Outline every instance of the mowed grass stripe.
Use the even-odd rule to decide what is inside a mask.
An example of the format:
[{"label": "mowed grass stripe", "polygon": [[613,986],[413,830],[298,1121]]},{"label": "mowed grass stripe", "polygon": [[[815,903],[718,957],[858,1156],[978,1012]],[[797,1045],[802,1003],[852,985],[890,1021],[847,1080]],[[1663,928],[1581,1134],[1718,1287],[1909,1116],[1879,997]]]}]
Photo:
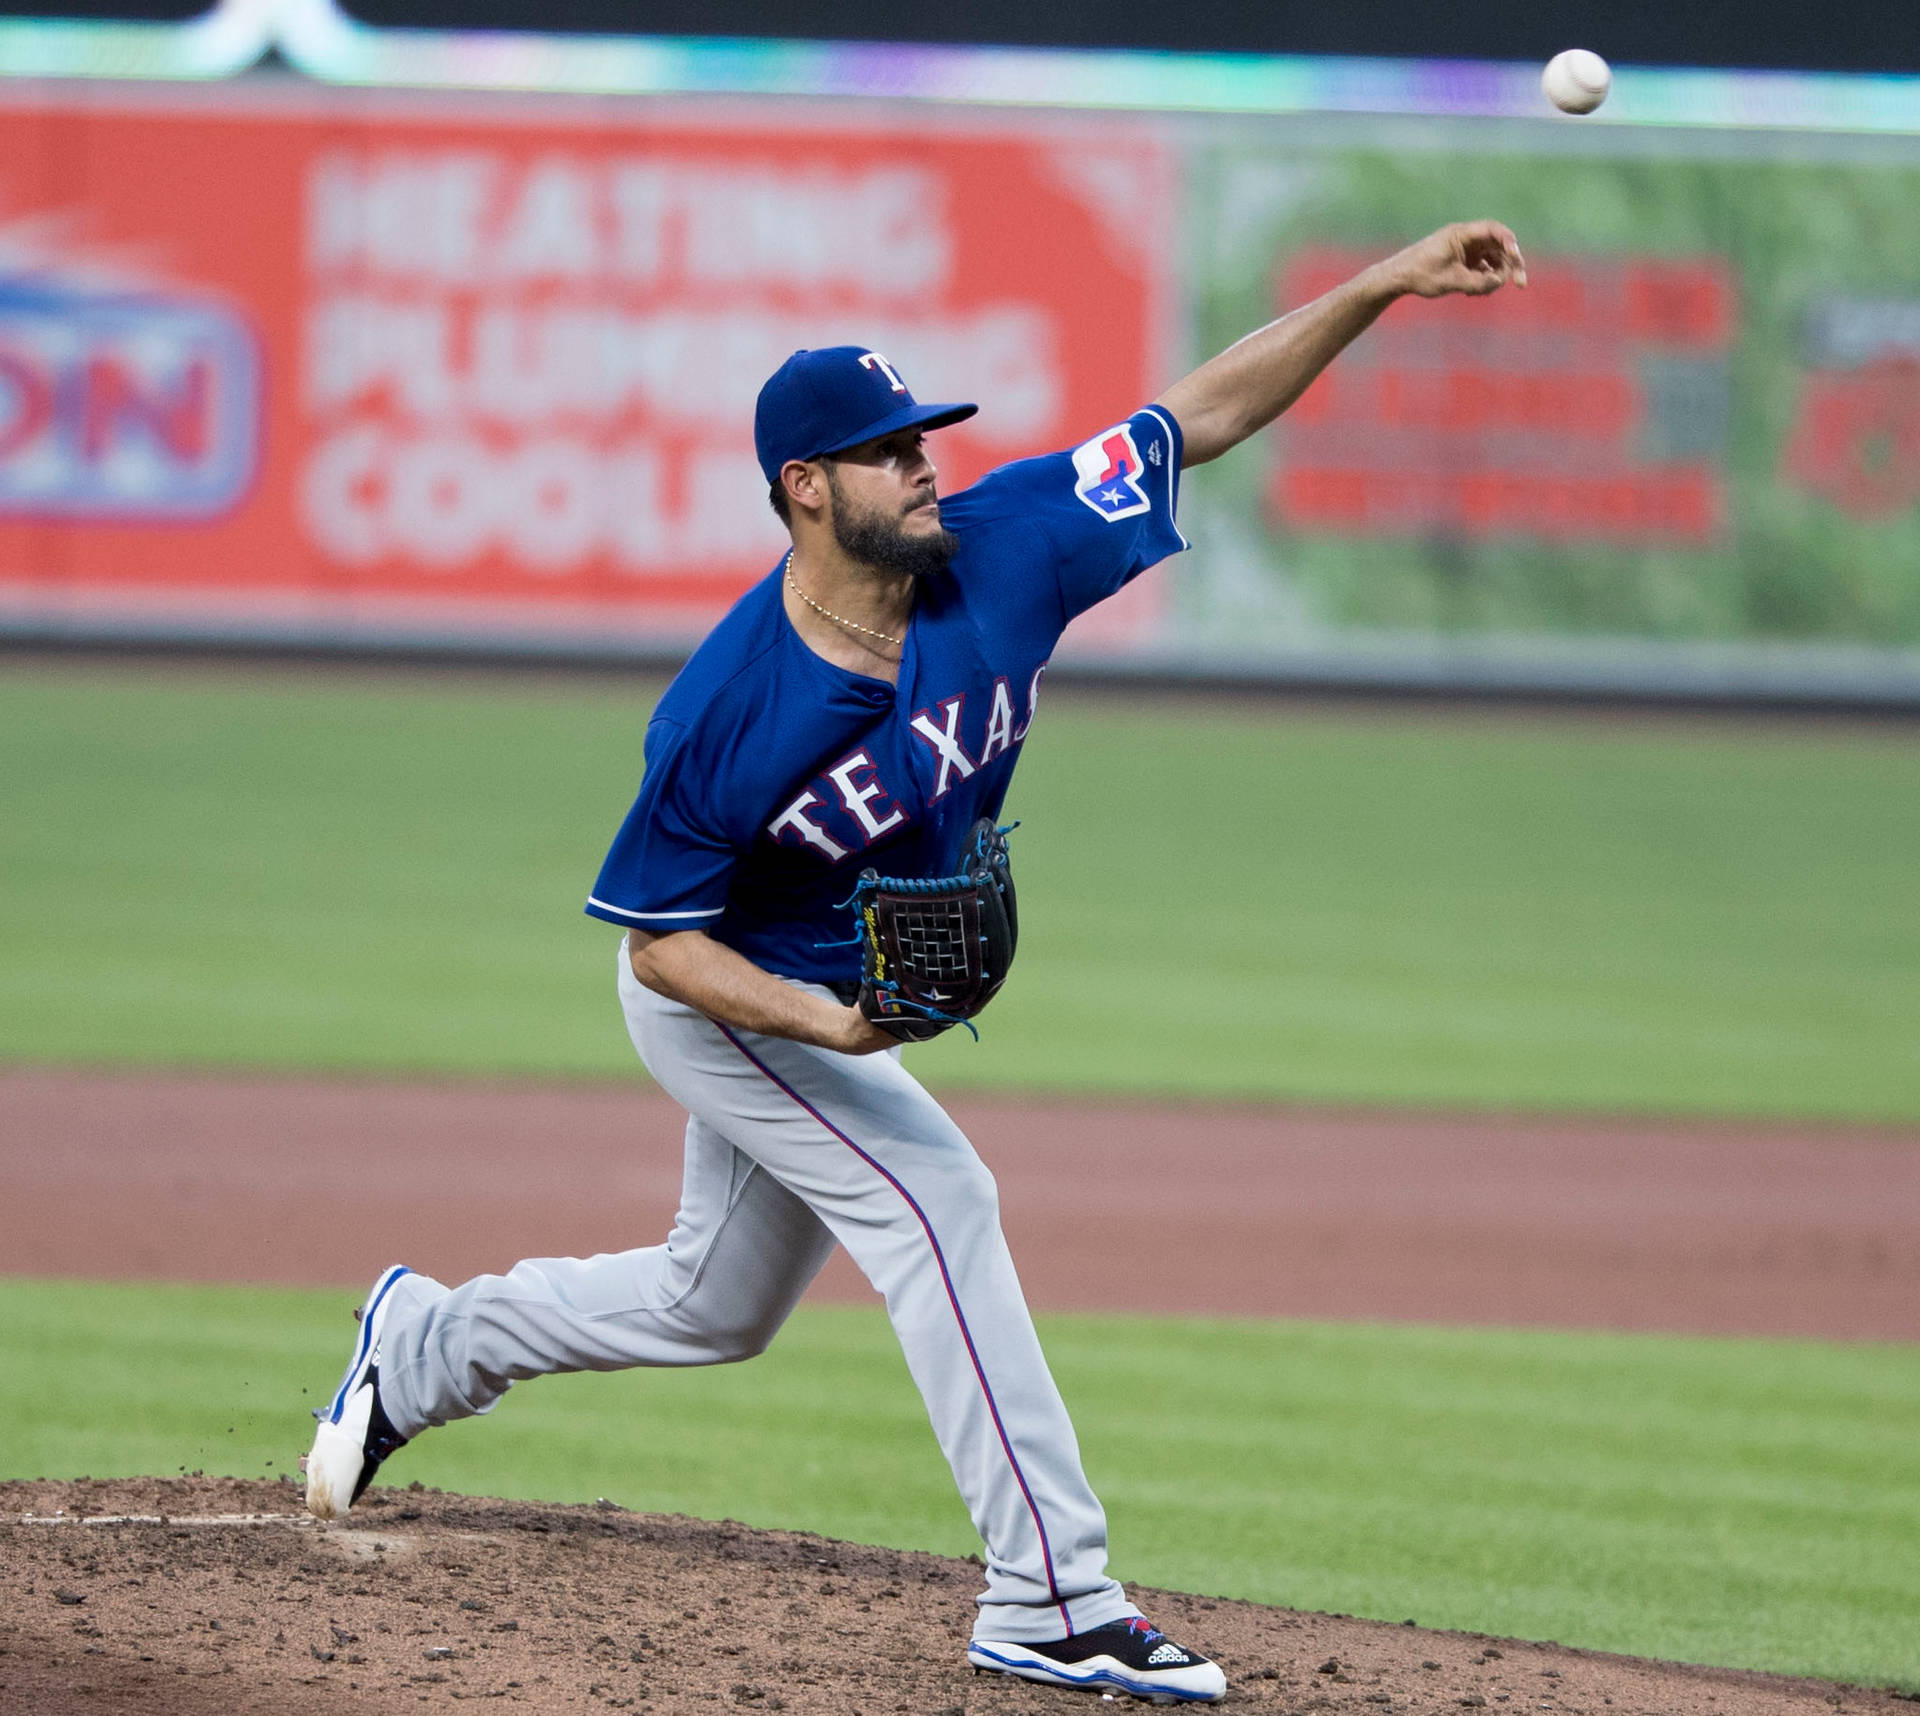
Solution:
[{"label": "mowed grass stripe", "polygon": [[[1020,967],[975,1045],[956,1032],[913,1057],[934,1084],[1460,1107],[1639,1111],[1910,1122],[1920,1118],[1920,751],[1910,729],[1307,712],[1091,697],[1049,691],[1010,802],[1024,929]],[[640,774],[640,740],[657,683],[10,667],[1,683],[0,1053],[14,1060],[633,1077],[635,1066],[611,992],[615,933],[578,910]]]},{"label": "mowed grass stripe", "polygon": [[[1233,1597],[1642,1654],[1920,1688],[1920,1347],[1079,1316],[1042,1318],[1043,1337],[1111,1521],[1115,1571],[1128,1580]],[[978,1548],[880,1311],[803,1308],[764,1357],[739,1367],[546,1379],[513,1392],[493,1416],[431,1432],[396,1457],[386,1476],[472,1493],[580,1502],[603,1494],[627,1505],[962,1555]],[[291,1472],[350,1345],[349,1302],[336,1292],[13,1281],[0,1281],[0,1477]]]}]

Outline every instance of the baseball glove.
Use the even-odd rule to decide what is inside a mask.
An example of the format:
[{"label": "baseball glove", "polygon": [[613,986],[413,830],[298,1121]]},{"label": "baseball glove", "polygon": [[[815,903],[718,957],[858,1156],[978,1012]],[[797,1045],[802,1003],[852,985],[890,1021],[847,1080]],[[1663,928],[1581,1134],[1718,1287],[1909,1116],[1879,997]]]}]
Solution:
[{"label": "baseball glove", "polygon": [[928,879],[886,878],[870,868],[860,873],[852,899],[863,970],[856,1004],[869,1020],[905,1042],[925,1041],[960,1023],[979,1036],[971,1022],[1004,984],[1017,945],[1017,909],[1004,830],[984,818],[970,831],[958,874]]}]

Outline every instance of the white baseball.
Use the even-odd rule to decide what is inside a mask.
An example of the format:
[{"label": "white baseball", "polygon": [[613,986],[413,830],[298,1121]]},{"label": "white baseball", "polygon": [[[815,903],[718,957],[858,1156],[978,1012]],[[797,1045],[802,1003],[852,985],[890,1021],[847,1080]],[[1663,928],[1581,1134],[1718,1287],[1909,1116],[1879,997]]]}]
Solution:
[{"label": "white baseball", "polygon": [[1601,105],[1610,91],[1612,74],[1607,62],[1599,55],[1588,50],[1575,48],[1559,52],[1547,64],[1542,75],[1542,87],[1548,98],[1561,110],[1576,114],[1590,113]]}]

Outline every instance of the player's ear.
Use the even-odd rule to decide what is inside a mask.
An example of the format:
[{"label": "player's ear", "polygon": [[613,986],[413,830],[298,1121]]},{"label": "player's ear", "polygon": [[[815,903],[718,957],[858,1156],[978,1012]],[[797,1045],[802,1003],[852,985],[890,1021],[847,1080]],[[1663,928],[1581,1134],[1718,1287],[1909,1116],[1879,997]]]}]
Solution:
[{"label": "player's ear", "polygon": [[791,460],[784,465],[780,473],[780,483],[788,499],[790,512],[801,512],[814,517],[822,516],[826,507],[828,488],[823,465],[818,461]]}]

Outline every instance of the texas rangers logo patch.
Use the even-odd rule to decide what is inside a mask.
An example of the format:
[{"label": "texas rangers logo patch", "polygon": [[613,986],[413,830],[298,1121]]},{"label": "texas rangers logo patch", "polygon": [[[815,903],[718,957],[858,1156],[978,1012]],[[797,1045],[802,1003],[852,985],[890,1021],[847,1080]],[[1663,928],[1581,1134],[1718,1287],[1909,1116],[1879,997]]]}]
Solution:
[{"label": "texas rangers logo patch", "polygon": [[1130,424],[1122,424],[1077,447],[1072,454],[1077,479],[1074,492],[1080,500],[1111,522],[1149,511],[1152,504],[1140,480],[1146,467],[1133,439]]}]

